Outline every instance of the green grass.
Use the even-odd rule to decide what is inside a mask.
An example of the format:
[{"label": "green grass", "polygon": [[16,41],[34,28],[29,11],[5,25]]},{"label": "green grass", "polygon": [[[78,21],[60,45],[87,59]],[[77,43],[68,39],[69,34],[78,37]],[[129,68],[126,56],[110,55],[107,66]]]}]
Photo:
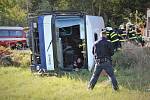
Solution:
[{"label": "green grass", "polygon": [[88,91],[87,88],[88,78],[89,80],[90,76],[89,72],[85,71],[78,73],[75,72],[70,74],[66,74],[60,77],[52,76],[47,77],[47,76],[42,77],[40,76],[34,75],[29,71],[31,70],[23,68],[7,67],[8,68],[1,67],[0,70],[0,100],[150,100],[150,92],[145,92],[137,90],[131,90],[127,84],[126,85],[128,86],[123,85],[123,79],[120,77],[126,78],[130,76],[126,75],[128,76],[120,76],[124,74],[117,73],[117,77],[120,83],[120,91],[118,92],[114,92],[111,87],[111,85],[107,80],[103,81],[99,81],[93,91]]}]

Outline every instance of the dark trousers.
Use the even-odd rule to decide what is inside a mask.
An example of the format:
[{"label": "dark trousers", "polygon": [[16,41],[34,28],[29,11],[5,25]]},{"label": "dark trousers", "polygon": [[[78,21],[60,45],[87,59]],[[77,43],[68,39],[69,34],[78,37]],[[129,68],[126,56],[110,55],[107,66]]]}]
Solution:
[{"label": "dark trousers", "polygon": [[114,73],[111,63],[112,62],[106,62],[99,65],[97,64],[96,63],[93,74],[90,80],[88,88],[93,89],[95,85],[96,84],[101,72],[102,72],[103,68],[104,69],[110,78],[112,83],[113,88],[114,90],[118,90],[118,84],[115,76]]}]

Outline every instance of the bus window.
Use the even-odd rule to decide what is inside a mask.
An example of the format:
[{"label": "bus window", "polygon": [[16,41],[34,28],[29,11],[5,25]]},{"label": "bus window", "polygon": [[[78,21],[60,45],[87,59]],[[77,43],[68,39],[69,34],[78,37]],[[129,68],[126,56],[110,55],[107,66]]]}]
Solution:
[{"label": "bus window", "polygon": [[8,31],[10,32],[10,36],[12,36],[21,37],[22,35],[22,31]]},{"label": "bus window", "polygon": [[9,32],[6,30],[0,30],[0,36],[9,36]]}]

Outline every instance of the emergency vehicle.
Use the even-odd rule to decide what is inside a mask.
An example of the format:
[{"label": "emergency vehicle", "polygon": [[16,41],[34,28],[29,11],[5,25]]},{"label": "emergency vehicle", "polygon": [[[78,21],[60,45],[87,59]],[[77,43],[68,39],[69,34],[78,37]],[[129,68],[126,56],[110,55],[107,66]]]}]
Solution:
[{"label": "emergency vehicle", "polygon": [[19,45],[19,48],[25,47],[26,45],[26,34],[23,30],[23,27],[8,27],[4,26],[6,27],[2,26],[4,27],[0,27],[0,46],[9,47],[13,49],[17,48]]},{"label": "emergency vehicle", "polygon": [[46,13],[39,16],[34,16],[30,17],[31,27],[31,39],[32,43],[30,43],[31,45],[32,54],[31,63],[31,70],[34,71],[41,71],[45,72],[49,71],[53,71],[57,69],[67,70],[68,69],[72,70],[72,67],[67,65],[66,62],[72,59],[71,55],[66,57],[64,53],[65,49],[66,44],[72,48],[67,50],[71,52],[71,54],[81,56],[83,68],[91,70],[94,65],[94,57],[92,53],[92,46],[94,42],[96,40],[101,38],[102,36],[101,32],[104,27],[104,21],[102,17],[98,16],[91,16],[81,12],[60,12],[56,12]]}]

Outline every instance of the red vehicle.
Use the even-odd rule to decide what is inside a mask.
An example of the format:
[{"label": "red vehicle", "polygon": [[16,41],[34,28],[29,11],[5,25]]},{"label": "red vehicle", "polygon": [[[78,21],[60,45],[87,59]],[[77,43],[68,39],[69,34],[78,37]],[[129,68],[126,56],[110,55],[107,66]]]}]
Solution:
[{"label": "red vehicle", "polygon": [[27,45],[26,40],[26,33],[24,31],[23,27],[0,27],[0,46],[11,47],[9,48],[16,49],[14,48],[20,49],[26,47],[26,43]]}]

